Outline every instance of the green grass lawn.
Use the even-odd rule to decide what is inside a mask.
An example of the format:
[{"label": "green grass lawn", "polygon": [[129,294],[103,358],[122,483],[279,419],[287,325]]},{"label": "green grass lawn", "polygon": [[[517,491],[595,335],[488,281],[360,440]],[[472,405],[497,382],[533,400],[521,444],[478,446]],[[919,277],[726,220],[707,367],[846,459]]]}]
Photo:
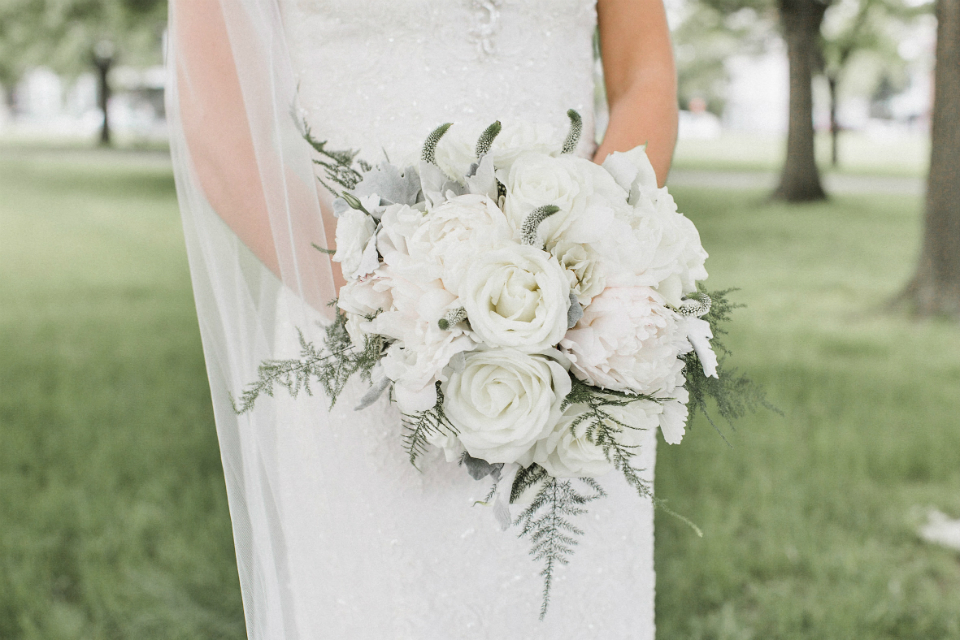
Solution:
[{"label": "green grass lawn", "polygon": [[[668,639],[960,639],[960,554],[920,543],[914,532],[930,505],[960,518],[960,326],[940,321],[919,322],[882,313],[883,302],[899,288],[911,272],[919,237],[920,202],[909,198],[839,197],[828,204],[794,207],[766,204],[759,193],[676,189],[678,203],[697,223],[710,254],[711,288],[739,286],[738,299],[750,306],[738,312],[728,341],[740,366],[764,385],[785,416],[760,413],[725,431],[731,448],[700,418],[680,446],[660,446],[656,491],[706,532],[702,539],[667,515],[657,515],[658,637]],[[31,153],[0,155],[0,639],[145,638],[242,638],[243,621],[223,482],[172,179],[165,165],[133,154]]]},{"label": "green grass lawn", "polygon": [[[818,164],[822,172],[852,175],[876,175],[902,177],[925,177],[929,159],[929,143],[926,135],[917,134],[887,139],[872,137],[863,132],[850,131],[841,133],[839,140],[839,165],[835,168],[830,165],[830,136],[822,132],[817,134],[815,148]],[[779,173],[783,165],[785,150],[785,136],[776,136],[726,131],[716,139],[683,139],[678,142],[673,165],[675,169],[743,171],[771,171]]]}]

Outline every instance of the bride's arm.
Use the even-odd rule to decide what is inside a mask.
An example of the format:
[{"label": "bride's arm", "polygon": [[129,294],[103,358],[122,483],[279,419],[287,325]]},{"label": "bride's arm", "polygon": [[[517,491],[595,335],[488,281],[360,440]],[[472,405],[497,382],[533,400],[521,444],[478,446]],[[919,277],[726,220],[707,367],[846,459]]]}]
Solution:
[{"label": "bride's arm", "polygon": [[[183,127],[195,171],[208,201],[217,213],[259,260],[280,278],[281,272],[239,80],[225,22],[219,0],[175,0],[177,38],[179,100]],[[334,247],[334,224],[328,222],[324,227],[327,247]],[[337,289],[342,282],[337,264],[333,264]]]},{"label": "bride's arm", "polygon": [[663,0],[598,0],[597,8],[601,51],[610,116],[608,129],[594,159],[599,163],[611,152],[628,150],[646,142],[646,150],[661,186],[665,183],[675,147],[678,117],[676,72]]}]

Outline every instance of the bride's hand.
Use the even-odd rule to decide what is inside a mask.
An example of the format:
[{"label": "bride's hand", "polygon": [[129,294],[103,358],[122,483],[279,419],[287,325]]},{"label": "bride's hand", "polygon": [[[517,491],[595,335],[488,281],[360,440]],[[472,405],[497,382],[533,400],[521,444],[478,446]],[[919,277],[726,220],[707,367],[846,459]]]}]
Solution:
[{"label": "bride's hand", "polygon": [[610,117],[604,139],[593,159],[600,164],[610,152],[627,150],[642,144],[647,144],[646,152],[656,172],[659,184],[664,185],[668,174],[676,140],[678,117],[676,72],[663,0],[597,0],[600,45]]}]

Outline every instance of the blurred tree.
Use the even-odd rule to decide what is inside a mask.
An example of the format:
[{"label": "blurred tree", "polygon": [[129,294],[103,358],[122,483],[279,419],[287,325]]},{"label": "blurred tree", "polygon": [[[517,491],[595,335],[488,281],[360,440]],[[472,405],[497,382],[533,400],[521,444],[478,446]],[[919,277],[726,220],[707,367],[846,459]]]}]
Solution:
[{"label": "blurred tree", "polygon": [[927,187],[925,225],[921,254],[916,274],[900,297],[915,306],[921,315],[947,315],[960,318],[960,0],[938,0],[936,6],[937,34],[934,102],[931,131],[931,153]]},{"label": "blurred tree", "polygon": [[65,76],[74,76],[94,66],[98,80],[98,101],[105,114],[100,137],[102,144],[110,143],[110,129],[106,106],[110,93],[110,70],[118,60],[134,66],[159,63],[161,56],[161,41],[166,22],[167,0],[0,0],[0,81],[9,90],[28,68],[44,65]]},{"label": "blurred tree", "polygon": [[821,57],[819,32],[829,0],[777,0],[782,32],[786,41],[789,64],[789,114],[786,156],[779,184],[773,196],[790,202],[798,202],[826,199],[826,194],[822,187],[814,152],[814,136],[812,90],[812,81],[815,64]]},{"label": "blurred tree", "polygon": [[838,90],[852,61],[860,54],[869,54],[881,59],[887,70],[880,81],[892,87],[889,76],[891,69],[905,65],[897,50],[898,39],[893,27],[928,11],[930,6],[925,4],[910,6],[902,0],[839,0],[828,9],[821,30],[821,67],[829,87],[830,103],[831,158],[833,167],[838,165],[838,141],[841,128],[837,118]]},{"label": "blurred tree", "polygon": [[791,202],[797,202],[824,199],[826,195],[821,185],[819,170],[815,162],[812,90],[812,81],[817,62],[821,59],[819,30],[827,7],[831,0],[699,0],[700,4],[727,16],[748,9],[764,14],[775,8],[779,19],[780,29],[786,43],[789,63],[789,114],[786,156],[779,184],[773,196]]}]

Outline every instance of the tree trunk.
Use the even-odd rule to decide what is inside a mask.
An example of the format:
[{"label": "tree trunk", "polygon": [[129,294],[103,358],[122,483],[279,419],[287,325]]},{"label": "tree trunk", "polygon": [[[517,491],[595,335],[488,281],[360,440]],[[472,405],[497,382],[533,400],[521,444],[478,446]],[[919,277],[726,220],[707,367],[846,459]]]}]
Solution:
[{"label": "tree trunk", "polygon": [[838,141],[840,129],[837,119],[837,77],[827,74],[830,97],[830,123],[831,145],[831,166],[835,168],[838,166]]},{"label": "tree trunk", "polygon": [[111,143],[111,132],[109,123],[108,104],[111,93],[111,89],[109,83],[109,72],[113,62],[109,59],[97,59],[94,63],[97,69],[98,75],[98,105],[103,114],[103,118],[100,135],[100,144],[108,147]]},{"label": "tree trunk", "polygon": [[819,29],[827,6],[815,0],[780,0],[780,16],[788,51],[789,69],[789,118],[786,159],[783,168],[779,186],[773,196],[790,202],[812,201],[825,199],[826,195],[822,187],[814,153],[814,140],[812,90],[812,74],[819,41]]},{"label": "tree trunk", "polygon": [[924,237],[917,272],[903,294],[921,315],[947,315],[960,318],[960,0],[937,0],[937,39],[934,102],[931,130],[931,156],[927,187]]}]

